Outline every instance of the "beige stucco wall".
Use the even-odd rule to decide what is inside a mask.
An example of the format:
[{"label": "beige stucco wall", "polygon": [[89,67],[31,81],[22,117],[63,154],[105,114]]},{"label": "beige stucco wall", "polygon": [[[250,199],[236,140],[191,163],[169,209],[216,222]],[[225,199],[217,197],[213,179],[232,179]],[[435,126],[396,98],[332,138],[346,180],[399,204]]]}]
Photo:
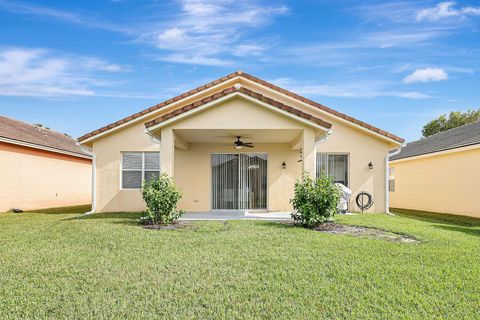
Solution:
[{"label": "beige stucco wall", "polygon": [[91,200],[91,160],[79,158],[0,142],[0,212],[6,211],[15,208],[26,210],[89,204]]},{"label": "beige stucco wall", "polygon": [[144,123],[138,123],[105,138],[97,141],[93,145],[93,151],[96,156],[97,169],[96,176],[96,191],[97,197],[96,210],[99,212],[108,212],[139,211],[144,210],[144,203],[139,191],[130,189],[121,190],[120,185],[121,161],[121,152],[128,151],[160,151],[160,145],[154,142],[151,137],[144,133]]},{"label": "beige stucco wall", "polygon": [[[175,160],[175,180],[178,186],[182,189],[184,196],[180,204],[180,207],[190,211],[208,211],[212,209],[211,200],[211,153],[234,153],[233,148],[223,147],[219,147],[218,144],[191,144],[187,150],[177,150]],[[257,144],[252,152],[267,153],[268,157],[267,167],[268,191],[268,209],[271,211],[283,211],[291,209],[289,201],[292,197],[295,180],[301,176],[302,168],[301,164],[296,161],[300,158],[298,150],[291,150],[290,144]],[[287,165],[286,169],[281,168],[284,161]],[[242,150],[238,153],[248,152],[250,151]]]},{"label": "beige stucco wall", "polygon": [[[349,186],[352,190],[352,197],[350,203],[350,210],[357,212],[361,210],[356,206],[354,197],[360,192],[365,191],[371,193],[374,197],[374,204],[367,212],[383,213],[386,212],[385,203],[386,188],[385,165],[385,158],[388,153],[389,147],[386,143],[383,143],[371,136],[360,133],[358,130],[343,125],[332,119],[331,119],[333,134],[327,138],[325,142],[317,146],[317,152],[342,153],[347,153],[349,156],[349,169],[350,174],[349,181]],[[373,170],[368,167],[369,161],[373,163]]]},{"label": "beige stucco wall", "polygon": [[391,162],[390,167],[395,169],[395,191],[390,193],[390,203],[391,207],[425,211],[465,215],[480,217],[480,211],[479,190],[476,183],[480,180],[480,148],[463,151],[447,153],[435,156],[421,157],[416,159]]},{"label": "beige stucco wall", "polygon": [[[387,142],[325,114],[297,103],[291,99],[265,91],[264,94],[302,110],[309,112],[333,124],[333,133],[322,143],[315,148],[321,152],[349,153],[350,157],[350,185],[355,195],[362,190],[374,193],[375,205],[368,211],[373,212],[385,212],[385,158],[392,145]],[[120,172],[121,151],[160,151],[160,146],[145,133],[144,123],[172,110],[164,109],[155,114],[94,141],[91,145],[97,157],[97,211],[102,212],[125,211],[138,211],[145,209],[139,190],[120,190]],[[321,133],[305,124],[241,98],[235,98],[176,122],[155,132],[165,135],[170,141],[172,132],[175,136],[175,131],[186,129],[223,129],[230,132],[240,129],[298,129],[312,137]],[[184,190],[184,198],[181,204],[182,209],[197,211],[210,210],[210,154],[224,151],[233,152],[233,149],[222,149],[219,144],[203,143],[190,143],[185,150],[176,148],[174,153],[173,170],[177,185]],[[293,150],[289,144],[278,143],[267,145],[258,144],[251,152],[267,152],[269,156],[269,210],[292,210],[289,202],[294,181],[302,173],[302,164],[298,164],[299,150]],[[170,161],[171,157],[162,154],[161,161]],[[287,170],[280,169],[283,161],[287,161]],[[370,161],[374,163],[374,169],[370,170],[367,165]],[[351,210],[358,211],[354,205],[352,198]],[[259,92],[259,88],[252,88]]]}]

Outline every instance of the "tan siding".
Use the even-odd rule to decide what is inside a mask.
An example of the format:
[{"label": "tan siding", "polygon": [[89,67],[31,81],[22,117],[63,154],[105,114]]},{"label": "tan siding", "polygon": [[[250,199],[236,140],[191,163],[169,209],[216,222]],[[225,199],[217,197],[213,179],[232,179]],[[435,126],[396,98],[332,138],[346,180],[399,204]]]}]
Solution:
[{"label": "tan siding", "polygon": [[0,142],[0,212],[15,208],[26,210],[54,207],[70,206],[87,204],[91,203],[91,160],[79,158]]},{"label": "tan siding", "polygon": [[448,153],[436,156],[403,161],[391,162],[390,167],[395,167],[395,192],[390,192],[390,207],[465,215],[480,217],[480,210],[479,191],[477,184],[480,179],[480,149],[467,150],[467,151]]}]

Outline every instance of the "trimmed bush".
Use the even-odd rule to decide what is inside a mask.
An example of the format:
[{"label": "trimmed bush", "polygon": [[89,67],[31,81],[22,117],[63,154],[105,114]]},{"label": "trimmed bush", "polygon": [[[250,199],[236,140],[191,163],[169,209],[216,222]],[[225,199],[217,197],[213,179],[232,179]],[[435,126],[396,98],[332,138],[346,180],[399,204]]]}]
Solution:
[{"label": "trimmed bush", "polygon": [[320,177],[314,180],[309,177],[308,174],[304,174],[303,178],[295,183],[294,192],[294,198],[290,200],[295,210],[291,215],[294,220],[301,223],[305,226],[312,228],[332,219],[337,211],[338,204],[340,200],[340,191],[331,177],[327,176],[324,172],[321,172]]},{"label": "trimmed bush", "polygon": [[177,205],[182,196],[181,191],[175,186],[172,178],[164,172],[156,179],[152,179],[148,182],[145,181],[141,190],[142,195],[147,207],[146,215],[140,219],[142,223],[153,224],[170,224],[179,218],[183,213],[182,211],[177,209]]}]

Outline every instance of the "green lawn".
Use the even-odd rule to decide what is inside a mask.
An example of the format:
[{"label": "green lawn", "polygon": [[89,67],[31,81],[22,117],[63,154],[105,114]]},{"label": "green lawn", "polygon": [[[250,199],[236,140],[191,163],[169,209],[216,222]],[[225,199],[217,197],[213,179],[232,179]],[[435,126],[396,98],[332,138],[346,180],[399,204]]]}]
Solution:
[{"label": "green lawn", "polygon": [[326,234],[278,223],[254,221],[204,222],[193,223],[191,227],[179,230],[146,230],[136,225],[137,214],[98,214],[83,218],[77,218],[84,209],[46,211],[42,213],[0,214],[0,319],[37,318],[127,318],[195,318],[199,319],[228,318],[302,319],[313,318],[375,319],[480,318],[480,220],[436,220],[432,218],[378,215],[340,216],[337,220],[342,223],[374,227],[411,235],[423,241],[421,245]]}]

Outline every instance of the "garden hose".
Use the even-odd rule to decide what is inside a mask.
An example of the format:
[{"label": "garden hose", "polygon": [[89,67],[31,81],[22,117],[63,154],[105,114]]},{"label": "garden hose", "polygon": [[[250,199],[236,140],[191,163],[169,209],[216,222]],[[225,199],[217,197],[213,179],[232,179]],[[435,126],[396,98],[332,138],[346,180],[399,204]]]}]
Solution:
[{"label": "garden hose", "polygon": [[362,211],[367,210],[372,206],[374,202],[373,195],[365,191],[361,191],[356,197],[356,203],[357,205]]}]

